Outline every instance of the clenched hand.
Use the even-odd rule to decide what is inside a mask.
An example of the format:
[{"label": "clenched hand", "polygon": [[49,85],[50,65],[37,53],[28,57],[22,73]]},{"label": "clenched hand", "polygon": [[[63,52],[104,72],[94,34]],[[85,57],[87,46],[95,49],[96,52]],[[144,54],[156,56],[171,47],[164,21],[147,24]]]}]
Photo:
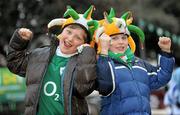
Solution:
[{"label": "clenched hand", "polygon": [[162,51],[169,53],[171,52],[171,39],[168,37],[159,37],[159,41],[158,44]]},{"label": "clenched hand", "polygon": [[30,40],[31,39],[33,35],[32,31],[26,28],[20,28],[18,32],[18,33],[21,37],[22,39],[26,40]]}]

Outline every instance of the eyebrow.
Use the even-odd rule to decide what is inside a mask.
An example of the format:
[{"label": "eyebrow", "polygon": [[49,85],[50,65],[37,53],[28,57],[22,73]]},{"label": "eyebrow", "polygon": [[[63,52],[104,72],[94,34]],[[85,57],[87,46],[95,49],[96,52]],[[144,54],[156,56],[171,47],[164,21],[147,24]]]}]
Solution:
[{"label": "eyebrow", "polygon": [[77,39],[83,39],[85,38],[78,36],[80,35],[75,35],[79,38]]},{"label": "eyebrow", "polygon": [[[87,37],[88,36],[84,33],[82,36],[82,40],[84,40],[85,42],[85,40]],[[73,28],[67,28],[67,30],[71,31]],[[77,37],[81,39],[80,35],[76,34]]]},{"label": "eyebrow", "polygon": [[[86,41],[87,35],[85,34],[82,35],[84,41]],[[81,38],[79,35],[77,36]]]}]

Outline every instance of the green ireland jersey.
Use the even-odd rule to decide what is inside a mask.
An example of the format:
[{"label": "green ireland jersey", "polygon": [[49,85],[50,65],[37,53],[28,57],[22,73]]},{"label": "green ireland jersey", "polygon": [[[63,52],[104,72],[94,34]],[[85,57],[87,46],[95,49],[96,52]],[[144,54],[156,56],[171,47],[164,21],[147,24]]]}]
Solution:
[{"label": "green ireland jersey", "polygon": [[63,115],[64,113],[64,108],[63,91],[63,72],[67,63],[68,59],[68,58],[63,57],[55,55],[54,56],[48,67],[47,71],[44,77],[44,79],[41,90],[39,102],[38,111],[38,115]]}]

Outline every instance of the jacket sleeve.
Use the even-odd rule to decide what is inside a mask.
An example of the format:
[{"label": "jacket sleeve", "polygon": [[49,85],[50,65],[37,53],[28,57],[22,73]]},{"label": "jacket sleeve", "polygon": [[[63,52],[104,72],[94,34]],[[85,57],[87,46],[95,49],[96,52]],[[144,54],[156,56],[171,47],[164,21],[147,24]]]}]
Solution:
[{"label": "jacket sleeve", "polygon": [[29,41],[25,40],[24,40],[20,37],[18,33],[18,28],[14,33],[9,43],[7,57],[7,63],[8,61],[7,65],[10,71],[21,76],[22,77],[26,76],[25,75],[26,68],[27,64],[27,58],[28,52],[26,50]]},{"label": "jacket sleeve", "polygon": [[147,69],[150,81],[150,89],[152,90],[157,89],[165,85],[170,81],[172,74],[175,61],[175,60],[172,55],[168,53],[162,52],[160,56],[159,54],[158,66],[156,67],[153,66],[149,64],[144,64],[146,65],[146,69]]},{"label": "jacket sleeve", "polygon": [[176,102],[175,101],[176,99],[174,95],[177,89],[176,90],[176,85],[175,84],[171,84],[169,88],[164,97],[164,103],[166,106],[175,105]]},{"label": "jacket sleeve", "polygon": [[110,63],[110,59],[109,57],[99,56],[97,63],[97,78],[96,83],[97,89],[95,90],[99,91],[100,94],[104,96],[106,96],[110,94],[112,92],[113,88],[113,74],[114,76],[113,72],[114,73],[112,68],[112,64]]},{"label": "jacket sleeve", "polygon": [[78,97],[84,97],[88,95],[94,91],[95,89],[96,72],[96,53],[94,49],[89,47],[84,47],[84,48],[82,52],[83,53],[78,54],[77,62],[77,66],[75,70],[76,72],[75,81],[74,79],[73,94],[76,95]]}]

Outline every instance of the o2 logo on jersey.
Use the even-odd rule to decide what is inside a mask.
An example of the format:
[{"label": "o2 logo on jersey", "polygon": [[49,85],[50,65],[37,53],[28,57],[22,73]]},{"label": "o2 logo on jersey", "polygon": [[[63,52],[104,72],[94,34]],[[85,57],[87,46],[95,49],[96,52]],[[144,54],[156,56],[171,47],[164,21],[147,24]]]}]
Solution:
[{"label": "o2 logo on jersey", "polygon": [[63,73],[65,69],[65,67],[61,67],[60,70],[60,76],[63,76]]},{"label": "o2 logo on jersey", "polygon": [[[55,83],[51,81],[49,81],[44,85],[44,89],[43,90],[44,90],[44,93],[46,96],[52,96],[55,95],[55,98],[54,99],[55,101],[58,101],[59,100],[59,94],[56,93],[57,90],[57,87]],[[52,90],[51,91],[48,91],[48,87],[52,87]],[[56,94],[55,93],[56,93]]]}]

